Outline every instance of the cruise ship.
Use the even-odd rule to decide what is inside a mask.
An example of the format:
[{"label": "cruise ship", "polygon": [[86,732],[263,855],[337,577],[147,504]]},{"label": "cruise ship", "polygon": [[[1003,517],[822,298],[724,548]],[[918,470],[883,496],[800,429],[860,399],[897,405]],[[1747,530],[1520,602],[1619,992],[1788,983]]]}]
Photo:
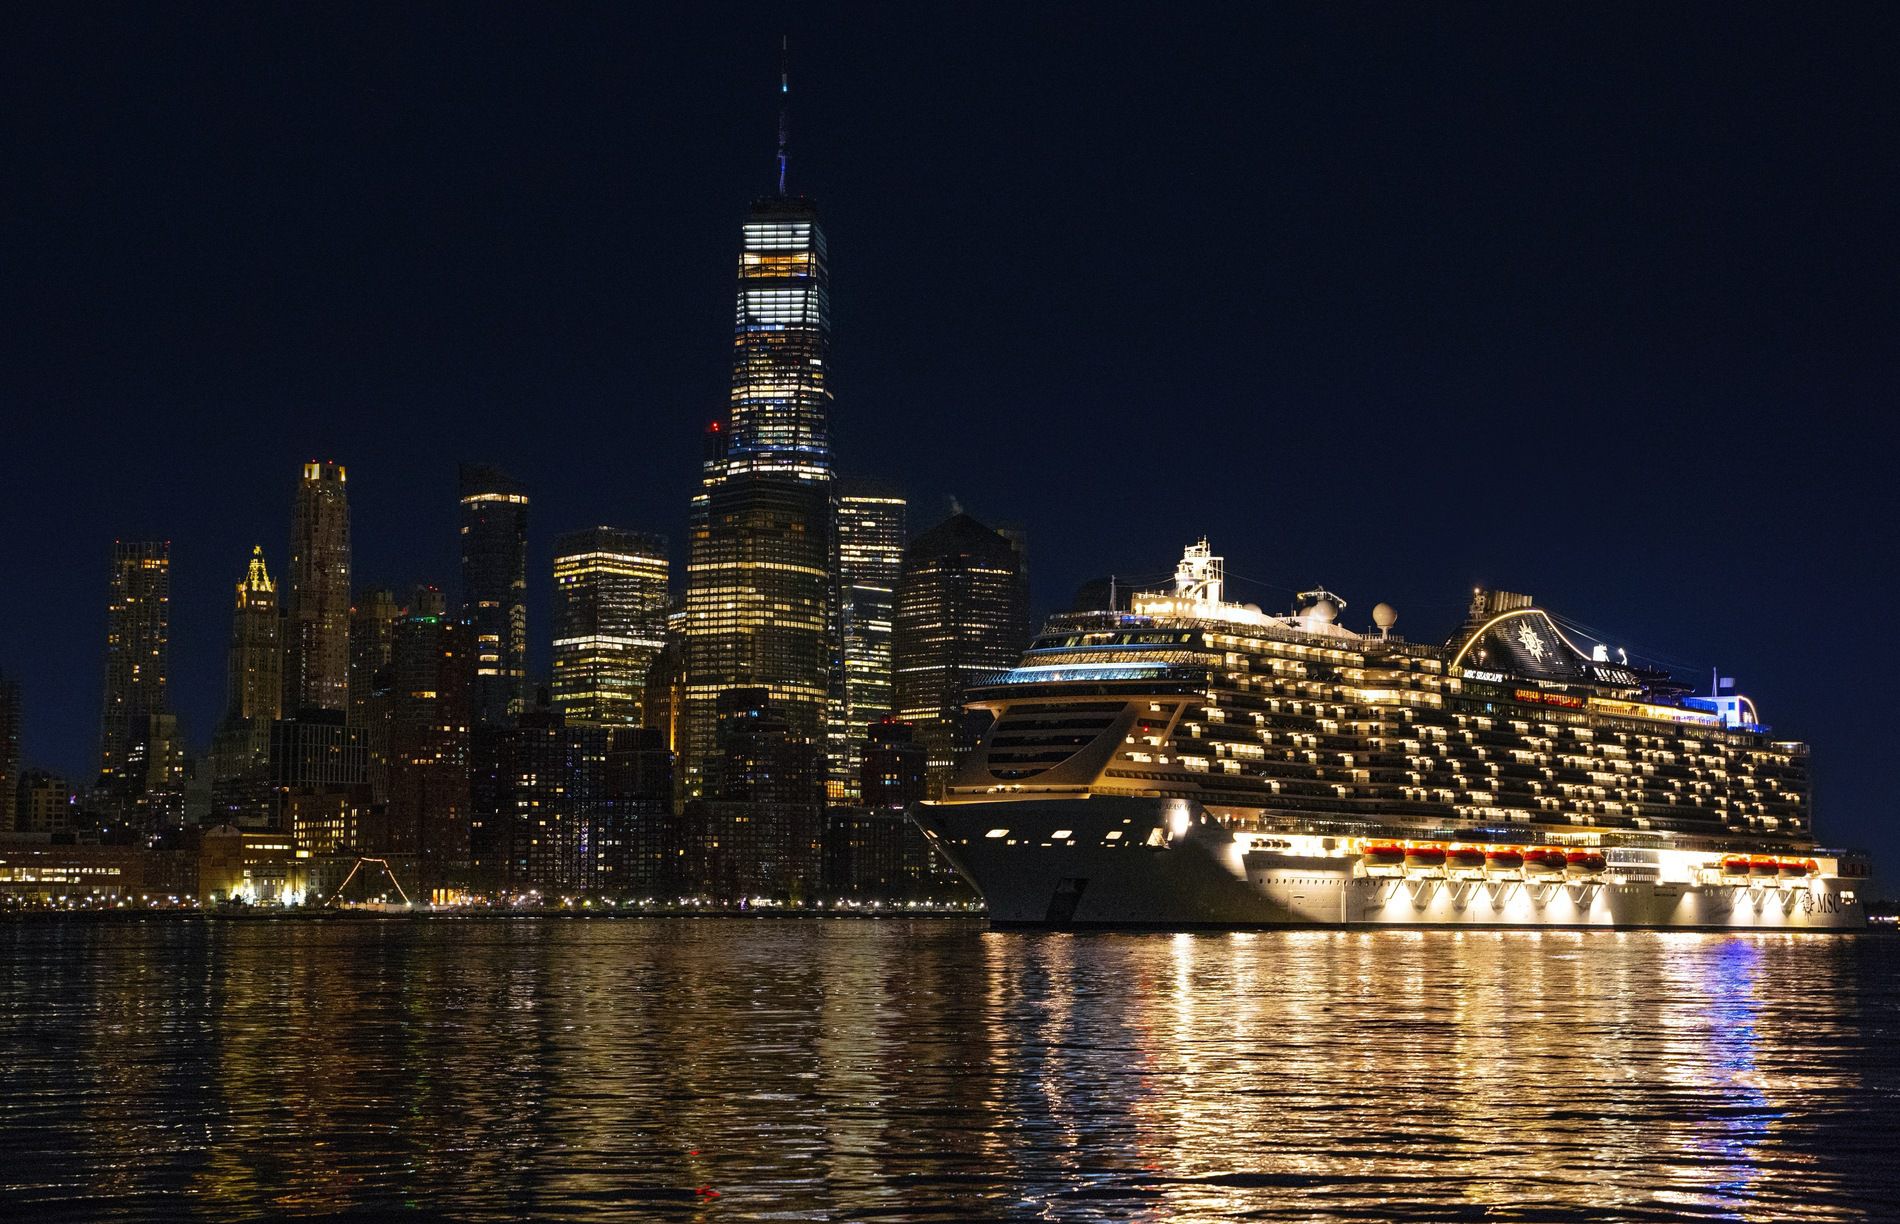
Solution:
[{"label": "cruise ship", "polygon": [[1585,636],[1521,594],[1477,590],[1464,625],[1448,645],[1409,643],[1392,632],[1397,614],[1381,603],[1363,634],[1341,624],[1344,601],[1324,590],[1306,592],[1284,616],[1226,599],[1223,562],[1203,540],[1185,550],[1170,590],[1133,595],[1127,608],[1054,616],[1014,668],[983,679],[967,701],[994,721],[947,782],[942,798],[912,812],[930,840],[982,895],[997,926],[1110,927],[1417,926],[1842,930],[1864,927],[1865,856],[1817,848],[1812,835],[1807,746],[1773,737],[1750,700],[1715,683],[1708,697]]}]

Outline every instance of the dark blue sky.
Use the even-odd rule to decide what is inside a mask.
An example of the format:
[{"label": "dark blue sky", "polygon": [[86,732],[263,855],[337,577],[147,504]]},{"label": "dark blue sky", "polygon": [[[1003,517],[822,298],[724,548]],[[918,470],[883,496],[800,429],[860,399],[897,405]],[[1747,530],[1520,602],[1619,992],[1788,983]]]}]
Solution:
[{"label": "dark blue sky", "polygon": [[246,6],[11,6],[0,19],[4,485],[0,492],[0,666],[25,682],[28,759],[81,773],[94,767],[107,549],[115,535],[174,541],[174,686],[193,738],[205,740],[220,711],[231,590],[253,542],[282,570],[296,465],[319,456],[349,464],[359,577],[372,582],[454,581],[454,464],[499,461],[533,490],[535,633],[543,654],[549,537],[596,521],[681,533],[703,425],[722,410],[739,217],[771,181],[777,32],[794,42],[793,186],[820,199],[832,239],[838,442],[844,469],[896,480],[925,526],[954,494],[974,513],[1028,527],[1037,605],[1059,606],[1086,576],[1155,573],[1205,531],[1262,604],[1319,581],[1347,596],[1349,622],[1388,599],[1411,637],[1444,637],[1475,583],[1518,589],[1644,655],[1736,675],[1778,730],[1813,741],[1822,838],[1878,846],[1891,835],[1896,667],[1883,620],[1896,599],[1889,414],[1900,399],[1895,221],[1900,24],[1889,5],[1315,5],[1107,14],[1093,6],[555,6],[269,4]]}]

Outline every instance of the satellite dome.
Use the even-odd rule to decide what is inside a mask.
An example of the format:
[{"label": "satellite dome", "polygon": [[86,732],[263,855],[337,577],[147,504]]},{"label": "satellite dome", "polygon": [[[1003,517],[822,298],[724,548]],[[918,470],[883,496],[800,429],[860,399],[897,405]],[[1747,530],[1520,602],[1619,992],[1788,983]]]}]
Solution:
[{"label": "satellite dome", "polygon": [[1262,610],[1258,604],[1249,603],[1244,605],[1244,610],[1248,612],[1256,615],[1260,614]]},{"label": "satellite dome", "polygon": [[1320,599],[1306,610],[1305,615],[1309,619],[1322,623],[1330,623],[1337,617],[1337,609],[1333,603],[1325,599]]},{"label": "satellite dome", "polygon": [[1372,612],[1372,618],[1375,625],[1382,630],[1390,629],[1397,621],[1397,611],[1389,604],[1382,602],[1375,606]]}]

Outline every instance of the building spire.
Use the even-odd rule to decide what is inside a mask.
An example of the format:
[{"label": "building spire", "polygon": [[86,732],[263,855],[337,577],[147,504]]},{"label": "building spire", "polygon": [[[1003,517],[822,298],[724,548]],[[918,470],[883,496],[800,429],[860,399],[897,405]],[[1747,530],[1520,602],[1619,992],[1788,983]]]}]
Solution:
[{"label": "building spire", "polygon": [[781,197],[785,195],[788,157],[789,53],[789,35],[781,35],[781,63],[780,106],[777,149],[778,193]]},{"label": "building spire", "polygon": [[269,575],[261,545],[255,545],[249,561],[245,580],[238,584],[239,607],[245,606],[249,602],[256,602],[260,596],[275,593],[275,584]]}]

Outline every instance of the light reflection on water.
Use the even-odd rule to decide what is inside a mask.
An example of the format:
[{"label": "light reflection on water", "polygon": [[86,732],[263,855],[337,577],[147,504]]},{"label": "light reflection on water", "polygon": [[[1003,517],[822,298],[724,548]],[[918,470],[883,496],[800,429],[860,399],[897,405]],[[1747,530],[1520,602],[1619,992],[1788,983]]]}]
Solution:
[{"label": "light reflection on water", "polygon": [[0,926],[0,1197],[42,1218],[162,1219],[277,1214],[373,1217],[409,1205],[424,1217],[949,1218],[1016,1216],[1125,1219],[1672,1218],[1850,1219],[1893,1215],[1900,1108],[1900,939],[1770,935],[1416,931],[1084,936],[996,934],[962,921],[402,921]]}]

